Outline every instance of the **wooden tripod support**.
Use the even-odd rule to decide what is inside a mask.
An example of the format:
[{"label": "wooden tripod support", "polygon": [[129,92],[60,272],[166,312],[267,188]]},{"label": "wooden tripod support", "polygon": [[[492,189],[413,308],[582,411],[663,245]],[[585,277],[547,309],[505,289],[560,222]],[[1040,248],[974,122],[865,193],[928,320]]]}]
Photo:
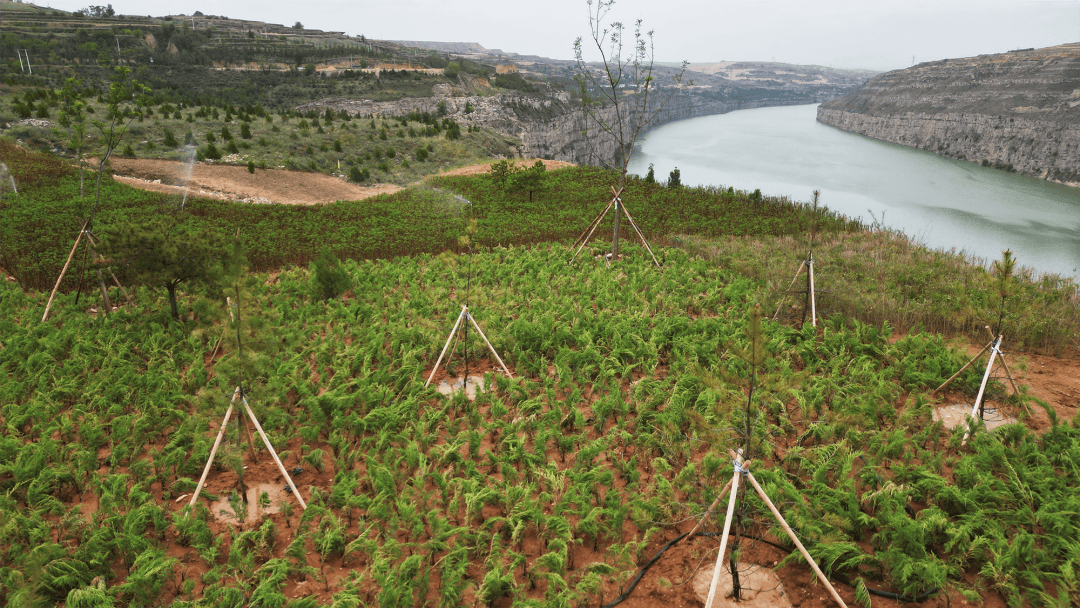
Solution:
[{"label": "wooden tripod support", "polygon": [[305,511],[306,504],[268,439],[265,433],[238,386],[235,391],[223,420],[197,487],[189,503],[189,507],[193,507],[199,496],[206,480],[217,450],[222,439],[231,416],[236,399],[240,397],[244,407],[244,412],[256,428],[263,442],[294,495]]},{"label": "wooden tripod support", "polygon": [[[1004,336],[999,333],[996,337],[987,325],[985,328],[991,337],[991,341],[987,344],[958,371],[954,374],[941,385],[932,391],[931,395],[942,390],[977,360],[989,349],[991,353],[977,396],[970,415],[973,420],[977,417],[981,420],[983,416],[983,400],[987,384],[996,358],[1000,360],[1015,394],[1020,394],[1006,361],[1004,353],[999,349]],[[961,445],[965,446],[970,434],[970,428],[963,437]]]},{"label": "wooden tripod support", "polygon": [[513,374],[509,370],[488,339],[468,310],[468,305],[463,305],[460,313],[451,331],[435,365],[425,384],[425,388],[430,384],[442,361],[451,342],[463,320],[467,319],[481,336],[491,352],[509,378],[513,378]]},{"label": "wooden tripod support", "polygon": [[640,229],[620,199],[622,190],[616,191],[612,186],[613,199],[592,221],[589,226],[575,242],[571,245],[571,249],[577,248],[568,264],[572,264],[585,245],[591,238],[594,232],[612,207],[614,206],[616,214],[622,212],[649,253],[657,268],[662,267]]},{"label": "wooden tripod support", "polygon": [[737,496],[740,475],[745,477],[753,486],[758,495],[768,507],[776,520],[783,528],[805,559],[828,590],[835,601],[843,608],[847,608],[845,603],[828,580],[749,470],[749,461],[743,464],[741,455],[729,450],[729,454],[733,460],[734,473],[731,481],[728,507],[721,541],[721,545],[708,596],[705,604],[705,608],[712,608],[715,598],[720,575],[723,565],[724,556]]},{"label": "wooden tripod support", "polygon": [[808,255],[807,259],[803,260],[792,281],[782,297],[774,314],[773,320],[778,319],[779,313],[788,294],[798,279],[804,268],[807,269],[807,291],[811,313],[812,326],[816,327],[816,298],[814,278],[813,254],[812,249]]},{"label": "wooden tripod support", "polygon": [[[41,322],[45,322],[48,318],[52,303],[63,279],[71,263],[83,236],[85,234],[95,258],[96,259],[102,258],[93,247],[94,239],[92,235],[86,228],[91,218],[88,217],[82,226],[79,234],[51,292]],[[109,270],[111,276],[114,282],[120,289],[130,304],[131,298],[127,291],[125,290],[111,270]],[[103,282],[102,289],[105,289]]]},{"label": "wooden tripod support", "polygon": [[90,219],[89,216],[84,222],[65,264],[50,295],[42,319],[42,323],[47,320],[52,303],[55,296],[80,243],[83,236],[86,232],[86,228],[89,223]]}]

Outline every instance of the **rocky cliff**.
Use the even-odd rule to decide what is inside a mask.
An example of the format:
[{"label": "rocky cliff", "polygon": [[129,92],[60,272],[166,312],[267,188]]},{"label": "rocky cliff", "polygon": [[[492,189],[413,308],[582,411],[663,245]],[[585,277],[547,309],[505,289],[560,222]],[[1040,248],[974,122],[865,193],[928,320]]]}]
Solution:
[{"label": "rocky cliff", "polygon": [[938,154],[1080,187],[1080,43],[1054,47],[931,62],[879,75],[854,92],[819,106],[818,121],[832,126],[887,141],[931,151]]},{"label": "rocky cliff", "polygon": [[[512,150],[492,150],[497,154],[547,158],[583,164],[601,164],[601,159],[608,161],[617,157],[617,142],[611,137],[582,136],[587,125],[579,104],[567,93],[541,82],[535,82],[536,92],[494,89],[486,79],[463,75],[457,85],[435,84],[432,96],[383,102],[350,98],[330,98],[297,106],[300,111],[344,110],[353,115],[399,116],[414,112],[437,114],[441,104],[450,117],[462,125],[486,127],[517,139]],[[860,86],[870,76],[863,72],[847,72],[812,66],[783,66],[779,64],[741,64],[725,64],[723,73],[687,71],[686,80],[696,83],[676,91],[648,128],[680,119],[759,107],[818,103],[835,98]],[[665,98],[672,90],[661,89],[653,99]],[[609,109],[604,118],[611,123],[614,111]]]}]

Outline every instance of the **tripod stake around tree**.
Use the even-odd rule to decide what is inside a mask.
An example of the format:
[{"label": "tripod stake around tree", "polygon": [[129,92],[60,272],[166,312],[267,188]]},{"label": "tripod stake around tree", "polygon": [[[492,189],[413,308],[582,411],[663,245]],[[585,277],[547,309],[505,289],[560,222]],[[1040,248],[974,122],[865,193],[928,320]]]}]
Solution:
[{"label": "tripod stake around tree", "polygon": [[196,489],[189,503],[189,507],[193,507],[197,500],[205,483],[217,450],[223,437],[233,411],[233,406],[239,396],[241,400],[247,417],[252,422],[274,461],[302,508],[306,511],[306,504],[268,439],[265,433],[250,407],[239,386],[235,390],[229,406],[220,427],[203,472]]},{"label": "tripod stake around tree", "polygon": [[[721,571],[723,567],[724,556],[735,508],[740,476],[745,477],[754,488],[756,492],[791,539],[802,555],[828,590],[839,606],[847,608],[845,603],[828,580],[749,470],[750,461],[743,463],[741,455],[729,450],[734,470],[731,482],[727,513],[724,524],[719,553],[705,607],[712,608],[715,600]],[[723,496],[723,491],[705,516],[707,516]],[[694,532],[698,530],[701,525],[700,521]]]},{"label": "tripod stake around tree", "polygon": [[[984,416],[984,402],[985,392],[996,359],[1000,359],[1015,395],[1019,393],[1013,377],[1005,359],[1005,355],[1000,348],[1004,336],[999,333],[996,337],[987,325],[986,329],[991,335],[991,341],[971,359],[958,371],[930,394],[932,395],[942,390],[977,360],[989,349],[990,357],[985,370],[982,381],[969,418],[982,420]],[[970,435],[970,428],[963,437],[961,445],[965,445]]]},{"label": "tripod stake around tree", "polygon": [[573,263],[583,248],[588,242],[609,211],[614,207],[616,212],[613,238],[612,261],[616,260],[618,256],[619,226],[620,211],[626,218],[649,253],[657,268],[662,267],[635,221],[621,200],[622,189],[616,191],[612,186],[613,199],[592,221],[589,226],[575,242],[571,245],[571,249],[576,248],[572,257],[568,263]]},{"label": "tripod stake around tree", "polygon": [[[475,320],[469,312],[468,306],[466,303],[459,314],[436,363],[424,386],[427,387],[431,382],[439,368],[450,345],[459,328],[464,320],[471,322],[473,326],[482,338],[492,354],[509,378],[513,378],[513,375],[507,367]],[[469,381],[466,377],[465,382]]]},{"label": "tripod stake around tree", "polygon": [[[806,293],[808,302],[807,303],[811,313],[812,326],[816,327],[816,299],[814,277],[813,252],[812,248],[808,253],[807,259],[803,260],[792,281],[788,288],[784,293],[773,317],[773,321],[779,318],[780,311],[787,296],[798,279],[803,270],[806,269],[807,273],[807,280]],[[804,321],[805,317],[806,306],[804,306]]]}]

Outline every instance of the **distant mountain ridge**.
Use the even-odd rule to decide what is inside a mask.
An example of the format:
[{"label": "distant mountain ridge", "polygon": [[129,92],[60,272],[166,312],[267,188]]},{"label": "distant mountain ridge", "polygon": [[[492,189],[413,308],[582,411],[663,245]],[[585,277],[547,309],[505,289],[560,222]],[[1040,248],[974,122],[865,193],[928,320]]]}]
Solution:
[{"label": "distant mountain ridge", "polygon": [[821,105],[817,120],[837,128],[963,160],[967,160],[1073,186],[1080,187],[1080,44],[1074,43],[1052,47],[931,62],[877,76],[858,89]]},{"label": "distant mountain ridge", "polygon": [[453,42],[419,41],[392,40],[394,41],[387,41],[404,46],[450,53],[461,54],[492,55],[504,55],[503,51],[496,49],[487,49],[478,43],[474,42]]}]

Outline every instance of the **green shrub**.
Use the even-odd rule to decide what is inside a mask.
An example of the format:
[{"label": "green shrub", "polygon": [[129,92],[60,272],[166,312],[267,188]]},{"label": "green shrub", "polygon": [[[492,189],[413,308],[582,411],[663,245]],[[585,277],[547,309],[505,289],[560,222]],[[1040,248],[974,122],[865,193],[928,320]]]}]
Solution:
[{"label": "green shrub", "polygon": [[318,259],[314,262],[315,270],[315,294],[317,298],[325,300],[337,297],[352,287],[352,280],[346,269],[329,247],[323,246]]},{"label": "green shrub", "polygon": [[350,167],[349,176],[349,180],[356,183],[360,183],[368,181],[370,177],[370,172],[366,169],[362,169],[357,166]]},{"label": "green shrub", "polygon": [[167,127],[164,131],[163,143],[166,147],[173,148],[177,147],[179,143],[173,133]]}]

